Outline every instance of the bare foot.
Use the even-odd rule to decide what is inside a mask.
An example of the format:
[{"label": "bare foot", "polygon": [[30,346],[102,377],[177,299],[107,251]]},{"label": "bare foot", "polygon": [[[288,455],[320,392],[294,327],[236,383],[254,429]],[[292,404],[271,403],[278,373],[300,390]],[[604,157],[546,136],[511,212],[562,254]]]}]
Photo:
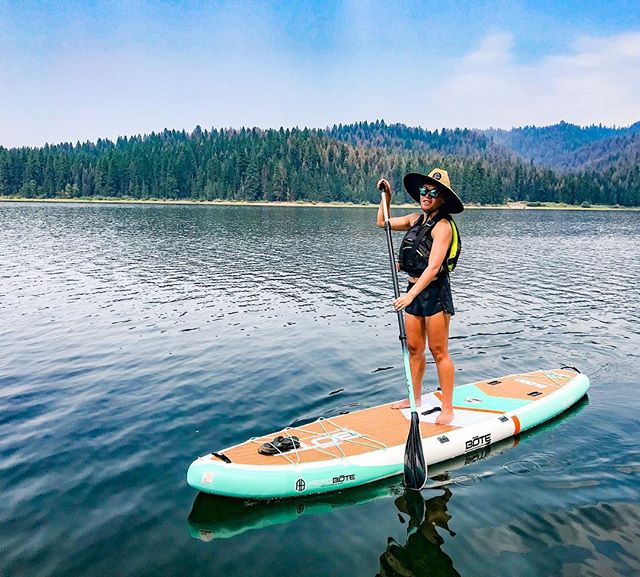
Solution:
[{"label": "bare foot", "polygon": [[[410,404],[408,399],[404,400],[393,404],[391,406],[392,409],[403,409],[410,408]],[[418,408],[421,406],[420,403],[416,403],[416,407]]]},{"label": "bare foot", "polygon": [[435,423],[439,425],[446,425],[452,422],[454,416],[452,407],[449,409],[442,409],[442,410],[436,420]]}]

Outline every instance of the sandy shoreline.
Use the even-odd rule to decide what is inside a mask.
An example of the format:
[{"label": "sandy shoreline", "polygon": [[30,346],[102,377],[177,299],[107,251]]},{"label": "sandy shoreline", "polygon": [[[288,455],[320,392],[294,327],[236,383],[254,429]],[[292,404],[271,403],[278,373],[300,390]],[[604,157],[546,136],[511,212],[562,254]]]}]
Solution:
[{"label": "sandy shoreline", "polygon": [[[34,198],[0,197],[0,202],[17,203],[89,204],[131,204],[154,205],[183,205],[256,206],[283,207],[353,208],[376,208],[379,204],[362,204],[338,202],[288,201],[269,201],[197,200],[132,199],[110,198],[95,199],[91,198],[78,198],[74,199],[58,198]],[[549,203],[544,206],[528,206],[520,201],[503,205],[465,205],[465,209],[542,210],[625,211],[640,211],[640,207],[617,207],[602,205],[593,205],[589,207],[583,207],[579,205],[570,205]],[[393,204],[394,208],[416,208],[416,204]]]}]

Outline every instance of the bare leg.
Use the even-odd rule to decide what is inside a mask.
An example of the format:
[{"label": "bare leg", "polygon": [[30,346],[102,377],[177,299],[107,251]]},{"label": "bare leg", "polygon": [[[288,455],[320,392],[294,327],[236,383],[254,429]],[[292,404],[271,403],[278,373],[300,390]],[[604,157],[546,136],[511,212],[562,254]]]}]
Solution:
[{"label": "bare leg", "polygon": [[[426,325],[424,317],[420,317],[405,313],[405,325],[407,336],[407,344],[409,352],[409,357],[412,381],[416,405],[420,407],[421,401],[422,382],[424,377],[426,366],[425,352],[426,348]],[[393,404],[391,408],[406,408],[410,407],[408,399],[401,402]]]},{"label": "bare leg", "polygon": [[454,366],[448,352],[449,323],[451,315],[445,312],[441,312],[427,318],[426,329],[430,351],[435,361],[440,386],[442,393],[442,410],[435,423],[442,425],[449,424],[453,419],[453,408],[452,403],[454,380]]}]

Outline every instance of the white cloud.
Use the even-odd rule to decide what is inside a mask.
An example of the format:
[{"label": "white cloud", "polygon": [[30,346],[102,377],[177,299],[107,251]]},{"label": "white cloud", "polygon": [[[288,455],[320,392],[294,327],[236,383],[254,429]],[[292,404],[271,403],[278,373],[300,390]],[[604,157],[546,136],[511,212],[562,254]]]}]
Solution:
[{"label": "white cloud", "polygon": [[594,123],[625,125],[640,120],[640,32],[606,37],[579,37],[568,53],[552,55],[524,64],[515,62],[513,38],[507,34],[493,34],[485,37],[478,48],[448,63],[449,75],[430,96],[429,106],[438,108],[442,126],[507,127],[529,124],[546,125],[563,120],[583,125]]}]

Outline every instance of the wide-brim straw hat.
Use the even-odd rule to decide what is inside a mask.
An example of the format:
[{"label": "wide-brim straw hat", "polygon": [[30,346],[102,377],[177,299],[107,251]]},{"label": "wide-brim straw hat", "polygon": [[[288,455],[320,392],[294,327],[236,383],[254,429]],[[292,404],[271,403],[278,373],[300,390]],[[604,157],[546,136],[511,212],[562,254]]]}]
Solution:
[{"label": "wide-brim straw hat", "polygon": [[416,173],[410,173],[405,176],[403,180],[404,186],[411,197],[419,203],[420,199],[419,189],[425,184],[429,184],[433,185],[444,194],[444,209],[451,214],[463,213],[464,205],[456,193],[452,190],[448,173],[445,169],[435,168],[427,175]]}]

